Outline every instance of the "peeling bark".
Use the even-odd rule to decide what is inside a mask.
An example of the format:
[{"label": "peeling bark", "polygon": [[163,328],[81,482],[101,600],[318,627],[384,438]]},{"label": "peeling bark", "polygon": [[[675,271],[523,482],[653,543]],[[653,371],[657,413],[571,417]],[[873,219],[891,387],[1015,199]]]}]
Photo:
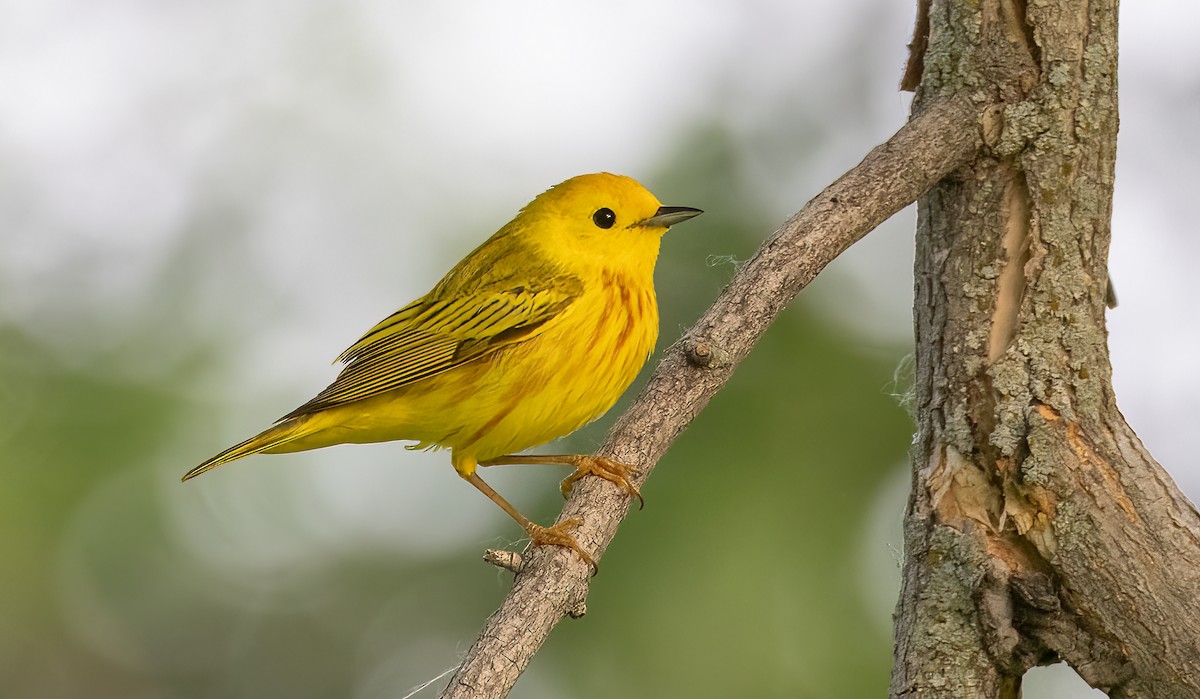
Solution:
[{"label": "peeling bark", "polygon": [[913,449],[914,481],[906,522],[903,588],[896,615],[896,660],[891,691],[893,697],[1017,697],[1023,672],[1034,665],[1066,660],[1089,684],[1115,697],[1199,697],[1200,686],[1200,516],[1137,439],[1116,408],[1106,343],[1107,257],[1117,125],[1117,1],[934,0],[930,9],[930,39],[916,106],[946,91],[978,90],[1007,104],[990,118],[984,136],[991,151],[950,176],[918,204],[915,317],[917,439]]}]

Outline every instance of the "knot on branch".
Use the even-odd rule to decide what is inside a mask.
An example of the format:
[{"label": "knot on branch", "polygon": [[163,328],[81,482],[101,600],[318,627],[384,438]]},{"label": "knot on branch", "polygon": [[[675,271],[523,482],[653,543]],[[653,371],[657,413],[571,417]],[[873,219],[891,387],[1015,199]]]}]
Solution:
[{"label": "knot on branch", "polygon": [[984,648],[993,662],[1007,674],[1019,676],[1034,666],[1066,660],[1089,685],[1111,694],[1134,677],[1135,669],[1128,656],[1129,647],[1104,629],[1083,618],[1070,602],[1070,593],[1063,589],[1045,561],[1018,540],[984,534],[987,557],[972,594],[982,633]]},{"label": "knot on branch", "polygon": [[688,336],[682,339],[681,347],[685,356],[693,365],[704,368],[713,369],[728,366],[731,362],[731,356],[727,351],[708,342]]},{"label": "knot on branch", "polygon": [[984,533],[988,555],[973,595],[986,651],[995,664],[1018,677],[1031,667],[1057,658],[1057,653],[1049,648],[1029,630],[1047,625],[1044,619],[1054,617],[1062,612],[1055,579],[1044,569],[1044,564],[1025,550],[1021,545],[1006,538]]}]

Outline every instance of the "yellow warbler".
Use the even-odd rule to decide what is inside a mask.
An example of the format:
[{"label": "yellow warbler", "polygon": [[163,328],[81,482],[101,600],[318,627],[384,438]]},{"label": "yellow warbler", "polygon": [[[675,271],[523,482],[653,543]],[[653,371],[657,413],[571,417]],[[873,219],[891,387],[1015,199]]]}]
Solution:
[{"label": "yellow warbler", "polygon": [[653,274],[661,237],[670,226],[703,213],[690,207],[666,207],[630,177],[601,173],[573,177],[538,196],[511,221],[459,263],[430,292],[380,322],[337,358],[346,364],[333,384],[265,431],[205,461],[182,477],[186,480],[215,467],[251,454],[296,452],[339,444],[415,440],[411,448],[448,448],[457,473],[491,499],[523,527],[535,545],[561,545],[577,551],[590,565],[595,562],[563,528],[580,524],[576,519],[549,528],[533,524],[480,478],[476,467],[520,463],[554,463],[577,467],[563,483],[564,496],[578,478],[589,474],[605,478],[637,497],[628,466],[603,457],[580,455],[512,455],[577,430],[607,411],[630,384],[654,348],[659,328]]}]

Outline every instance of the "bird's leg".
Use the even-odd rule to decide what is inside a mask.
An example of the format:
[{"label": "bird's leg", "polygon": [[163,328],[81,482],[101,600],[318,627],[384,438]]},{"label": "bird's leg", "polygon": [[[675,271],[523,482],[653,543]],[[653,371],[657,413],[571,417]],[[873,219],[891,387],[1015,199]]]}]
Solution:
[{"label": "bird's leg", "polygon": [[595,571],[597,567],[596,561],[580,547],[576,539],[565,531],[569,527],[577,527],[583,523],[579,518],[572,518],[549,527],[543,527],[534,523],[523,515],[473,471],[468,474],[459,474],[500,507],[522,527],[530,537],[533,546],[552,545],[565,547],[574,551]]},{"label": "bird's leg", "polygon": [[478,463],[482,466],[529,464],[544,464],[567,465],[575,467],[576,471],[561,482],[561,490],[564,498],[568,497],[576,481],[585,476],[592,475],[608,480],[623,490],[632,498],[639,500],[639,510],[644,506],[644,500],[639,491],[629,478],[636,472],[636,468],[607,457],[590,455],[507,455]]}]

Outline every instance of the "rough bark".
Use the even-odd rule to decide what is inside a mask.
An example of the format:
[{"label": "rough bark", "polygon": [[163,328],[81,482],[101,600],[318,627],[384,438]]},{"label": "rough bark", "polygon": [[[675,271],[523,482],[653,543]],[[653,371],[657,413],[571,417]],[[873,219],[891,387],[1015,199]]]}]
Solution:
[{"label": "rough bark", "polygon": [[1022,674],[1033,665],[1065,660],[1091,685],[1115,697],[1200,697],[1200,516],[1144,448],[1118,411],[1113,393],[1105,330],[1106,271],[1117,125],[1117,1],[1108,0],[934,0],[929,13],[929,42],[916,106],[947,92],[981,92],[1007,105],[988,119],[986,152],[925,195],[918,204],[915,317],[917,438],[913,451],[913,489],[906,518],[903,587],[896,615],[896,651],[891,693],[895,697],[1017,697]]},{"label": "rough bark", "polygon": [[[786,304],[834,258],[883,221],[913,201],[951,171],[970,161],[981,146],[983,106],[978,97],[948,96],[927,101],[922,111],[888,141],[871,151],[863,161],[815,197],[775,232],[742,268],[714,304],[666,353],[642,394],[615,425],[600,453],[641,468],[634,484],[641,486],[662,454],[722,386]],[[485,625],[442,697],[504,697],[562,616],[582,615],[591,572],[576,554],[559,547],[538,547],[520,556],[494,554],[493,563],[518,571],[511,592]],[[608,482],[589,478],[580,481],[557,521],[578,517],[584,521],[574,532],[579,542],[599,561],[628,510],[630,499]]]}]

